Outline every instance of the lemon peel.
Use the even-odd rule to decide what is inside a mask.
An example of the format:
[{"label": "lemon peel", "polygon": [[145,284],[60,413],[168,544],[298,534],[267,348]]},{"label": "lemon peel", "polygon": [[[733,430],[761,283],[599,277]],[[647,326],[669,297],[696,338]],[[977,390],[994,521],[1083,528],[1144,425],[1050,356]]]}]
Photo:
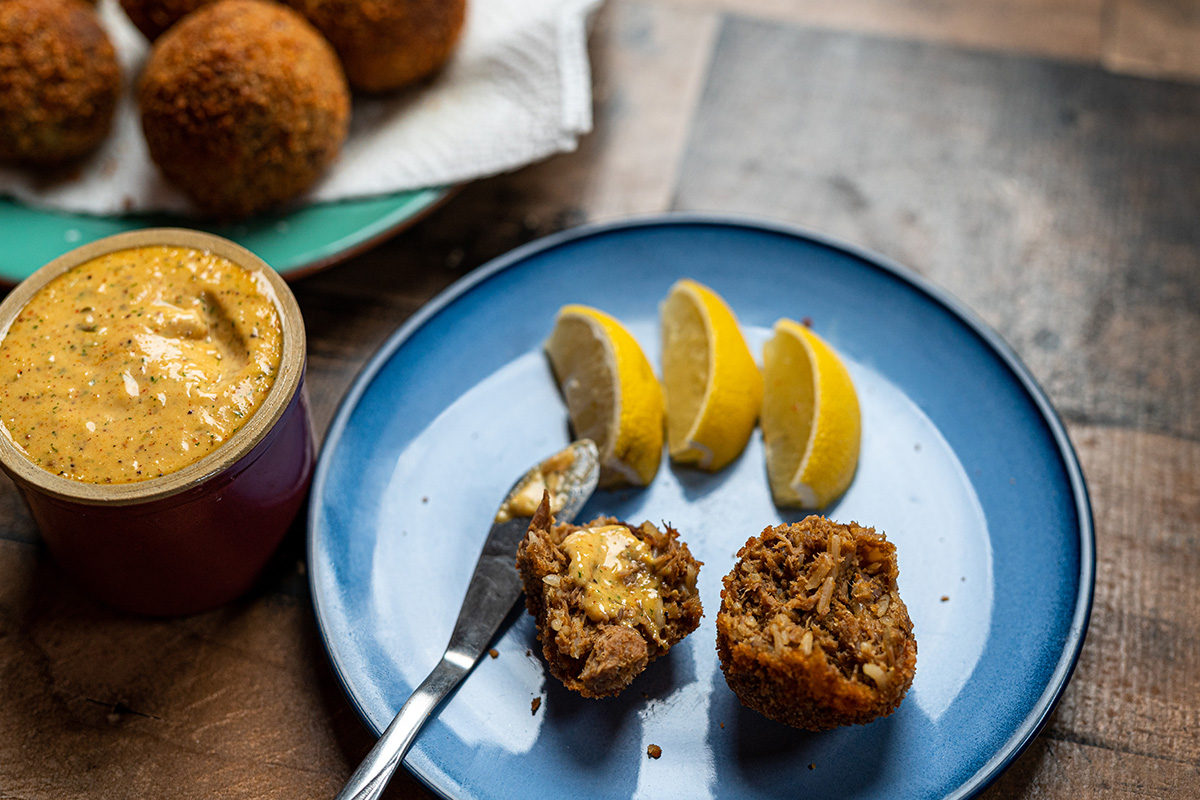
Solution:
[{"label": "lemon peel", "polygon": [[781,319],[774,325],[772,338],[765,343],[763,353],[764,397],[761,421],[768,476],[776,505],[814,509],[827,506],[845,492],[855,476],[861,443],[861,412],[855,388],[846,367],[831,346],[810,329],[789,319]]},{"label": "lemon peel", "polygon": [[664,402],[661,387],[646,356],[633,336],[612,316],[586,305],[570,304],[559,309],[553,330],[544,345],[560,390],[564,397],[575,436],[595,440],[600,453],[601,470],[600,485],[608,487],[622,485],[646,486],[652,481],[660,465],[664,438],[663,427]]},{"label": "lemon peel", "polygon": [[733,312],[723,299],[712,289],[691,279],[681,279],[672,286],[660,309],[663,383],[666,408],[668,449],[672,461],[715,472],[728,465],[743,451],[755,428],[762,404],[763,380]]}]

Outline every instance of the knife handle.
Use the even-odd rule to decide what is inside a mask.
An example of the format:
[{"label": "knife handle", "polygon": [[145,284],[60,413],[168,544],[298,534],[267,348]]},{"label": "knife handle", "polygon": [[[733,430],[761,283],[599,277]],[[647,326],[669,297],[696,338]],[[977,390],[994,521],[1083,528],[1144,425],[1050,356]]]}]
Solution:
[{"label": "knife handle", "polygon": [[437,707],[468,673],[477,659],[466,658],[461,652],[448,649],[434,669],[411,695],[338,795],[335,800],[376,800],[382,793],[424,724]]},{"label": "knife handle", "polygon": [[475,665],[520,595],[521,582],[515,568],[514,555],[529,522],[528,518],[519,518],[495,524],[477,564],[447,648],[438,664],[407,700],[377,742],[337,796],[335,800],[374,800],[380,796],[424,724],[436,708],[457,686]]}]

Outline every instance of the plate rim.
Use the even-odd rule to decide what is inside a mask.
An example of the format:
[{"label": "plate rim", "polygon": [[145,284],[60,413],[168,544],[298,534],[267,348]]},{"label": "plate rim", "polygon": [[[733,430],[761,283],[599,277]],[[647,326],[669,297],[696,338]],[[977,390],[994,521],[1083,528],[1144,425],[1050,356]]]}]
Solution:
[{"label": "plate rim", "polygon": [[[1095,532],[1090,497],[1078,457],[1065,426],[1047,395],[1012,347],[972,309],[947,290],[891,258],[861,246],[788,222],[732,213],[664,212],[579,225],[533,240],[492,259],[448,286],[410,316],[386,339],[358,372],[339,404],[324,437],[313,477],[306,531],[306,553],[310,594],[317,628],[326,657],[348,701],[370,732],[381,735],[355,698],[325,631],[314,567],[318,497],[327,480],[332,455],[362,397],[382,368],[403,344],[430,319],[489,278],[540,253],[580,240],[623,230],[674,226],[725,227],[792,237],[848,254],[915,288],[958,319],[996,353],[1036,407],[1051,434],[1070,486],[1072,501],[1078,518],[1079,588],[1062,650],[1045,687],[1029,712],[996,752],[969,778],[945,796],[943,800],[963,800],[974,797],[988,787],[1018,759],[1042,731],[1069,684],[1086,638],[1095,592]],[[418,772],[409,769],[430,792],[449,798]]]},{"label": "plate rim", "polygon": [[[189,228],[213,233],[245,246],[236,229],[239,225],[272,218],[275,224],[286,223],[305,213],[318,213],[339,206],[367,205],[371,203],[405,201],[372,219],[321,244],[307,249],[302,260],[294,257],[282,264],[271,263],[272,268],[289,283],[345,261],[370,249],[421,221],[442,207],[460,191],[463,183],[401,190],[395,192],[285,207],[240,222],[224,223],[168,212],[150,212],[130,214],[95,214],[36,205],[10,195],[0,196],[0,214],[5,206],[11,206],[44,219],[59,219],[63,228],[69,227],[72,220],[88,220],[115,225],[115,229],[102,236],[151,227]],[[0,289],[14,287],[52,258],[29,268],[25,277],[17,277],[20,268],[0,267]],[[91,236],[67,243],[60,256],[97,239]]]}]

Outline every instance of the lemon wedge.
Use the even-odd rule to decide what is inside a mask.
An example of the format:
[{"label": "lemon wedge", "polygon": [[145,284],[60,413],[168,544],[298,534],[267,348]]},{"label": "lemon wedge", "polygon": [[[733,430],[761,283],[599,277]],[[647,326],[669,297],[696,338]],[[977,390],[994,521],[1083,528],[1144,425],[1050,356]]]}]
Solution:
[{"label": "lemon wedge", "polygon": [[646,356],[632,335],[616,319],[601,311],[584,305],[572,304],[560,308],[552,333],[544,345],[556,379],[564,398],[576,437],[593,439],[599,449],[601,468],[600,485],[608,487],[624,484],[643,486],[652,482],[660,464],[663,444],[663,397],[661,387]]},{"label": "lemon wedge", "polygon": [[861,416],[856,392],[847,369],[830,346],[808,328],[788,319],[781,319],[775,324],[773,337],[764,344],[764,400],[761,420],[769,481],[775,504],[782,506],[816,509],[826,507],[849,487],[856,470],[861,442]]},{"label": "lemon wedge", "polygon": [[690,279],[683,279],[673,284],[660,310],[662,337],[662,368],[666,409],[668,450],[673,461],[712,471],[725,467],[743,451],[756,425],[762,404],[763,380],[735,316],[723,299],[710,288]]}]

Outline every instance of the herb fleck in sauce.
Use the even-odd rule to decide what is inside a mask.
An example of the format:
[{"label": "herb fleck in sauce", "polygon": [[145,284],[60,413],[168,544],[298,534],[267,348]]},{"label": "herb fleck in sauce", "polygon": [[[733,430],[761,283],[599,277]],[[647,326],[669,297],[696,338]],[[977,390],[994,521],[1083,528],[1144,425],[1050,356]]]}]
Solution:
[{"label": "herb fleck in sauce", "polygon": [[154,478],[179,470],[213,451],[237,431],[261,404],[274,380],[280,364],[282,331],[272,289],[264,278],[216,255],[185,247],[138,247],[105,255],[73,268],[38,291],[13,322],[0,347],[0,419],[12,441],[35,463],[54,474],[89,483],[128,483]]},{"label": "herb fleck in sauce", "polygon": [[622,525],[605,525],[574,531],[563,540],[562,547],[570,559],[569,574],[574,584],[583,590],[579,602],[593,622],[615,622],[641,628],[658,643],[666,646],[661,633],[666,624],[661,593],[661,581],[654,573],[654,557],[649,546],[631,534],[628,528]]}]

